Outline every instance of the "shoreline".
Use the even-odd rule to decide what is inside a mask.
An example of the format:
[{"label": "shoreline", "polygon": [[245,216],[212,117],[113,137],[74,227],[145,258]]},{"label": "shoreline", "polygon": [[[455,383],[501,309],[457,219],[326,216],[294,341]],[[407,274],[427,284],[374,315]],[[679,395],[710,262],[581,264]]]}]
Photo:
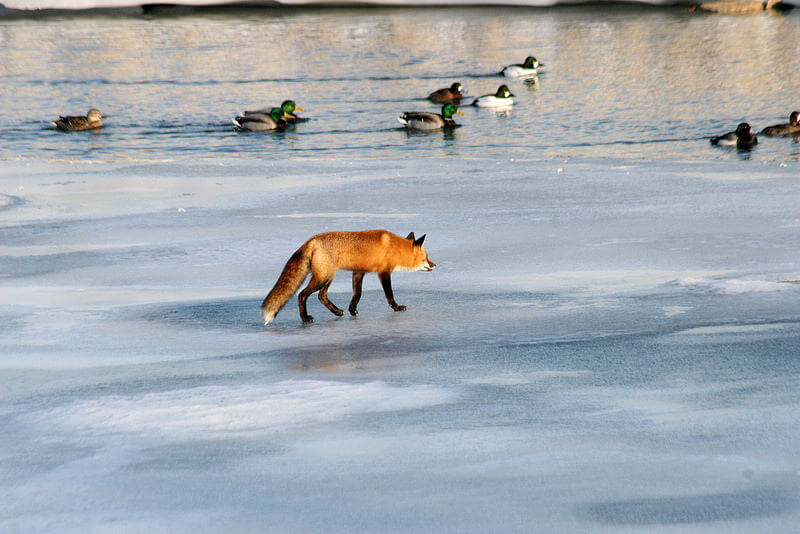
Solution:
[{"label": "shoreline", "polygon": [[266,10],[347,9],[360,8],[387,9],[500,8],[536,9],[598,7],[641,8],[688,8],[697,12],[728,14],[740,14],[771,10],[780,11],[790,10],[797,6],[796,0],[720,0],[708,2],[693,0],[606,0],[540,0],[497,0],[456,1],[428,0],[409,1],[379,0],[366,1],[314,0],[309,1],[301,0],[254,0],[249,1],[231,0],[187,0],[172,2],[142,4],[136,1],[122,0],[76,1],[75,5],[65,7],[63,2],[14,0],[0,4],[0,17],[15,18],[80,15],[130,16],[144,15],[157,16],[161,15],[170,16],[201,13],[205,11]]}]

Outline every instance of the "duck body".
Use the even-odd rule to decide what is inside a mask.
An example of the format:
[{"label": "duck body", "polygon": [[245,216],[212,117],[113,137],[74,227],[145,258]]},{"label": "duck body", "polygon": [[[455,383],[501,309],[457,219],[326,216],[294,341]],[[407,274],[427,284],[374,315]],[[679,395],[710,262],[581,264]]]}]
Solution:
[{"label": "duck body", "polygon": [[443,106],[441,115],[431,112],[404,112],[398,117],[398,121],[409,129],[422,130],[434,130],[454,127],[457,125],[455,121],[452,117],[453,114],[462,114],[453,103],[448,103]]},{"label": "duck body", "polygon": [[539,67],[541,65],[536,58],[532,56],[528,56],[524,63],[509,65],[503,68],[499,74],[511,78],[531,76],[536,75]]},{"label": "duck body", "polygon": [[86,116],[61,116],[55,121],[53,123],[57,129],[64,131],[78,131],[98,129],[102,127],[103,125],[100,119],[104,117],[98,109],[90,109]]},{"label": "duck body", "polygon": [[283,116],[281,108],[276,108],[269,109],[269,113],[260,113],[256,111],[246,112],[235,117],[232,121],[237,130],[258,132],[282,130],[286,127],[287,123]]},{"label": "duck body", "polygon": [[443,88],[433,92],[428,97],[429,100],[435,103],[459,103],[463,96],[461,92],[463,88],[461,84],[457,82],[452,84],[450,88]]},{"label": "duck body", "polygon": [[750,148],[758,143],[757,136],[751,133],[751,126],[747,123],[740,123],[735,131],[731,132],[712,138],[710,141],[711,145],[734,147],[741,149],[745,149]]},{"label": "duck body", "polygon": [[478,107],[506,107],[514,104],[514,96],[510,91],[507,86],[501,85],[495,94],[491,95],[484,95],[477,98],[472,102],[472,105]]},{"label": "duck body", "polygon": [[794,110],[790,115],[788,124],[783,124],[773,125],[765,128],[759,133],[768,136],[779,136],[800,134],[800,112]]}]

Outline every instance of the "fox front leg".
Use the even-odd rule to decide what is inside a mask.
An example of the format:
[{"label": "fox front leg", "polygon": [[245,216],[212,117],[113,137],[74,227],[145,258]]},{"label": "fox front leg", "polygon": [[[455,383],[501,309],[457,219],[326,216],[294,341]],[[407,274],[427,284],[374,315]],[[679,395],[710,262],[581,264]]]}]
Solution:
[{"label": "fox front leg", "polygon": [[378,273],[378,276],[384,290],[387,301],[392,309],[395,311],[406,311],[407,307],[403,305],[398,305],[395,300],[393,294],[391,283],[390,273]]},{"label": "fox front leg", "polygon": [[352,316],[358,316],[357,306],[361,297],[362,289],[362,284],[363,278],[365,273],[361,272],[353,272],[353,293],[352,298],[350,302],[348,310]]}]

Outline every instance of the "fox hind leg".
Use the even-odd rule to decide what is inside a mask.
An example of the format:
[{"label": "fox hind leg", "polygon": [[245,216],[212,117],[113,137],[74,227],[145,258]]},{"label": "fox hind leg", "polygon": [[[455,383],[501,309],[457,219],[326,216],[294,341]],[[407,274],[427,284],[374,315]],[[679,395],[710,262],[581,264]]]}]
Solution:
[{"label": "fox hind leg", "polygon": [[333,278],[329,278],[320,289],[318,295],[319,300],[336,316],[344,316],[344,311],[339,308],[328,299],[327,292],[333,280]]},{"label": "fox hind leg", "polygon": [[393,294],[393,290],[392,290],[390,273],[383,272],[385,273],[378,273],[378,276],[384,290],[387,301],[392,309],[395,311],[406,311],[407,307],[403,305],[398,305],[395,300]]},{"label": "fox hind leg", "polygon": [[362,292],[362,284],[363,278],[365,273],[361,272],[353,272],[353,294],[348,309],[352,316],[358,316],[357,307],[360,300]]},{"label": "fox hind leg", "polygon": [[307,298],[313,293],[322,289],[322,287],[326,284],[327,280],[321,279],[313,275],[307,286],[299,293],[298,300],[300,316],[303,322],[308,323],[314,322],[314,318],[307,313]]}]

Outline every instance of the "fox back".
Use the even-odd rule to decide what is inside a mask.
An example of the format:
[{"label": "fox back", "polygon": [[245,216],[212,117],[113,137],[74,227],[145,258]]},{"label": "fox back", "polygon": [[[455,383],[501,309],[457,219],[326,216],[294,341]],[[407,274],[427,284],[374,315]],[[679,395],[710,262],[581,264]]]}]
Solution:
[{"label": "fox back", "polygon": [[385,230],[366,230],[368,231],[350,232],[344,231],[319,234],[309,239],[304,246],[311,251],[312,273],[319,269],[320,274],[325,271],[329,272],[341,269],[357,272],[382,272],[432,270],[435,265],[428,258],[423,243],[425,235],[415,240],[413,233],[404,238]]}]

